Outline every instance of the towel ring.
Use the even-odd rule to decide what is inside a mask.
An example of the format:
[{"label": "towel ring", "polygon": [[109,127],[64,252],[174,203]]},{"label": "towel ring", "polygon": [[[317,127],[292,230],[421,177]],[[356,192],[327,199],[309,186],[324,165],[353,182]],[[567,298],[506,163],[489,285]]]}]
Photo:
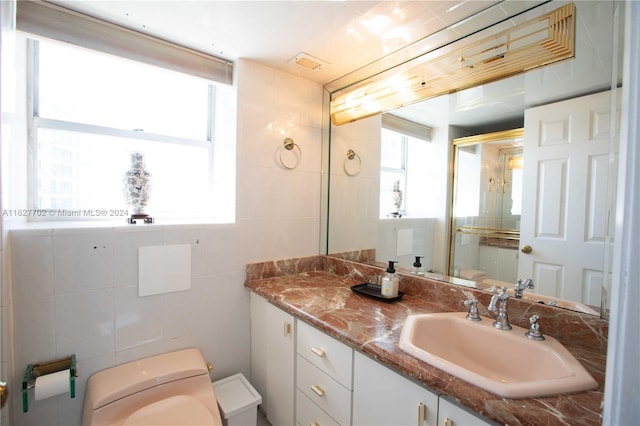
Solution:
[{"label": "towel ring", "polygon": [[[292,139],[288,137],[284,139],[283,144],[278,150],[278,155],[279,161],[282,166],[287,169],[295,169],[299,164],[301,160],[302,155],[302,151],[299,145],[296,144]],[[298,151],[298,155],[294,165],[290,165],[286,164],[283,158],[283,152],[284,154],[283,148],[289,151],[293,150],[295,147]]]},{"label": "towel ring", "polygon": [[[346,154],[343,165],[344,170],[347,175],[351,176],[355,176],[359,174],[361,170],[362,162],[360,157],[353,149],[349,149]],[[349,162],[357,159],[357,162],[355,166],[349,169]]]}]

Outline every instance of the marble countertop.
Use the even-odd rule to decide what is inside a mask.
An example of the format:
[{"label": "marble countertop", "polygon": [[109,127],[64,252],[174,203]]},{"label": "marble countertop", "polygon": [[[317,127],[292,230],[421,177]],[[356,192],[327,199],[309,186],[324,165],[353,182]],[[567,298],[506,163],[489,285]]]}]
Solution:
[{"label": "marble countertop", "polygon": [[463,381],[403,352],[399,347],[400,332],[405,319],[409,314],[449,311],[464,311],[463,307],[451,308],[406,288],[402,300],[392,303],[385,303],[352,292],[350,286],[361,283],[362,279],[320,270],[255,279],[249,276],[244,286],[264,297],[277,307],[320,329],[351,347],[387,365],[398,372],[453,400],[490,420],[503,424],[516,425],[540,424],[553,425],[600,425],[606,358],[600,351],[578,345],[572,346],[564,344],[598,382],[600,386],[597,390],[557,396],[522,399],[511,399],[503,398]]}]

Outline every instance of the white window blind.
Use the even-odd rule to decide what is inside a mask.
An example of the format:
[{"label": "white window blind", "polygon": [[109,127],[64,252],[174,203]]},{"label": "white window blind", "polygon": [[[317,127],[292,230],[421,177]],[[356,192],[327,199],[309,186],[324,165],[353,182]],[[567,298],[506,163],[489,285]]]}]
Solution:
[{"label": "white window blind", "polygon": [[404,119],[388,113],[382,115],[382,127],[405,135],[427,141],[432,141],[432,128],[428,126]]},{"label": "white window blind", "polygon": [[22,0],[17,2],[16,26],[18,31],[31,35],[69,43],[94,50],[153,65],[226,84],[232,84],[233,63],[213,56],[159,39],[46,2]]}]

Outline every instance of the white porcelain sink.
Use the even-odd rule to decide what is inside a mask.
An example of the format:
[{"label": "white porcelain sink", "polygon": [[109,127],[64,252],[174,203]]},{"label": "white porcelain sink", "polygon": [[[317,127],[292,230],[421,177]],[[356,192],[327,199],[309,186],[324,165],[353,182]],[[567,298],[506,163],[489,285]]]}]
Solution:
[{"label": "white porcelain sink", "polygon": [[526,337],[524,328],[515,326],[509,331],[498,330],[492,326],[493,319],[483,317],[481,321],[470,321],[465,318],[466,312],[411,315],[405,320],[400,339],[400,346],[403,351],[450,374],[500,396],[511,398],[521,398],[554,395],[595,389],[599,386],[594,379],[565,347],[553,337],[545,336],[545,341],[536,341]]}]

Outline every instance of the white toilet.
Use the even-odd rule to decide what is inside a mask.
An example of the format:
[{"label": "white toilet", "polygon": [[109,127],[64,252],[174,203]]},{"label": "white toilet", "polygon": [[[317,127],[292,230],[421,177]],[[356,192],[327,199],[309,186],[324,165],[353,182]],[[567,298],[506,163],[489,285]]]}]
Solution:
[{"label": "white toilet", "polygon": [[84,406],[83,425],[222,425],[218,404],[212,386],[207,365],[198,349],[193,348],[159,355],[134,361],[97,372],[88,379]]}]

